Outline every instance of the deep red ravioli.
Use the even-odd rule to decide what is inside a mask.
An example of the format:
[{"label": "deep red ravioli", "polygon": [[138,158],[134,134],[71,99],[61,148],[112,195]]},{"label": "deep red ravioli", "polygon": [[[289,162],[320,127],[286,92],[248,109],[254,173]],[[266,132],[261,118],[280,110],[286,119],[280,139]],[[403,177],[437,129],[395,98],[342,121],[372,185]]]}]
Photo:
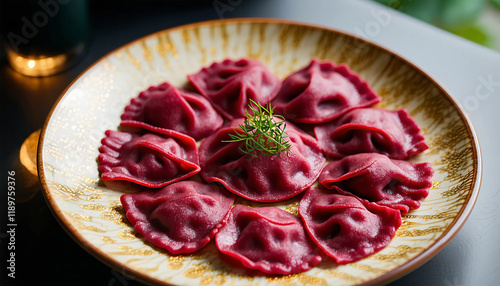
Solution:
[{"label": "deep red ravioli", "polygon": [[292,146],[287,154],[283,152],[280,156],[268,155],[259,155],[255,157],[243,154],[239,149],[245,143],[228,143],[222,141],[231,139],[228,134],[234,134],[234,128],[238,133],[242,132],[238,125],[243,123],[243,119],[230,122],[214,134],[206,138],[199,148],[201,171],[202,177],[208,182],[218,182],[222,184],[230,191],[249,200],[264,202],[277,202],[295,196],[313,184],[319,176],[326,160],[319,147],[316,140],[311,136],[288,124],[286,129]]},{"label": "deep red ravioli", "polygon": [[[98,160],[102,180],[110,188],[132,185],[138,193],[121,195],[121,201],[134,228],[143,239],[174,254],[190,253],[202,249],[214,236],[216,246],[224,255],[246,267],[269,274],[286,275],[307,271],[320,263],[325,253],[341,265],[362,259],[386,247],[395,235],[401,224],[401,214],[417,208],[429,192],[433,170],[429,163],[417,164],[403,161],[428,149],[418,126],[405,110],[391,111],[369,107],[381,100],[363,80],[344,65],[337,66],[331,62],[312,60],[308,66],[289,75],[283,82],[261,63],[253,59],[227,59],[216,62],[187,78],[200,94],[165,83],[151,87],[132,99],[122,115],[121,131],[107,131],[102,143]],[[303,130],[287,121],[286,130],[291,149],[277,156],[251,152],[256,157],[242,153],[245,142],[223,142],[231,139],[230,134],[241,133],[247,108],[252,101],[265,105],[270,102],[275,111],[289,121],[297,122]],[[273,206],[251,208],[243,205],[248,200],[266,203],[279,202],[296,196],[300,218]],[[335,157],[325,168],[326,154]],[[324,187],[312,187],[318,179]],[[236,194],[242,204],[234,205]],[[200,171],[202,178],[190,178]],[[314,129],[315,138],[308,134]],[[196,141],[201,141],[198,151]]]},{"label": "deep red ravioli", "polygon": [[204,68],[196,74],[188,75],[189,80],[203,96],[205,96],[222,115],[229,119],[245,117],[250,99],[263,105],[271,101],[276,96],[282,81],[260,62],[252,59],[245,59],[235,60],[227,59],[223,61],[214,63],[210,66]]},{"label": "deep red ravioli", "polygon": [[418,126],[405,110],[392,111],[383,109],[371,108],[354,109],[333,121],[318,125],[314,129],[315,134],[324,152],[332,156],[341,157],[358,153],[380,153],[395,159],[406,159],[422,152],[428,148]]},{"label": "deep red ravioli", "polygon": [[151,188],[158,188],[166,185],[192,176],[200,171],[196,142],[189,136],[170,130],[148,126],[148,129],[142,129],[137,132],[105,131],[106,137],[101,140],[102,145],[99,149],[100,153],[98,157],[99,169],[103,182],[113,187],[128,182]]},{"label": "deep red ravioli", "polygon": [[313,187],[308,190],[299,203],[299,213],[305,223],[305,227],[311,238],[326,254],[335,259],[338,264],[347,264],[364,258],[384,248],[390,243],[401,223],[401,211],[373,203],[361,201],[353,196],[346,196],[327,190],[318,189]]},{"label": "deep red ravioli", "polygon": [[233,195],[220,187],[194,181],[187,180],[171,184],[159,190],[146,191],[134,194],[123,194],[120,199],[125,209],[127,218],[131,222],[135,229],[145,240],[174,254],[194,252],[204,247],[226,222],[228,218],[229,212],[235,199]]},{"label": "deep red ravioli", "polygon": [[152,86],[140,93],[138,97],[132,99],[129,105],[125,107],[125,112],[121,115],[122,125],[133,126],[143,126],[147,124],[158,127],[175,130],[199,140],[209,135],[222,126],[223,122],[222,116],[214,110],[209,101],[200,95],[173,86],[166,82],[156,86]]},{"label": "deep red ravioli", "polygon": [[235,205],[231,211],[230,217],[227,223],[217,234],[215,238],[216,245],[221,252],[240,261],[247,268],[259,270],[265,273],[278,274],[289,274],[307,271],[322,261],[322,252],[307,235],[299,218],[276,207],[251,208],[243,205]]},{"label": "deep red ravioli", "polygon": [[322,185],[330,189],[335,188],[339,193],[346,194],[354,194],[360,198],[398,209],[405,213],[412,209],[416,209],[420,207],[420,202],[428,196],[430,187],[432,186],[433,169],[429,163],[414,163],[407,161],[391,159],[384,155],[373,153],[363,153],[345,157],[340,160],[330,162],[324,169],[319,179]]},{"label": "deep red ravioli", "polygon": [[325,61],[312,60],[308,66],[291,74],[284,80],[281,88],[278,94],[272,103],[275,107],[276,112],[283,115],[286,119],[293,122],[308,123],[320,123],[332,120],[353,109],[370,106],[379,102],[381,98],[373,92],[367,83],[361,80],[359,76],[355,74],[345,65],[335,65],[331,62]]}]

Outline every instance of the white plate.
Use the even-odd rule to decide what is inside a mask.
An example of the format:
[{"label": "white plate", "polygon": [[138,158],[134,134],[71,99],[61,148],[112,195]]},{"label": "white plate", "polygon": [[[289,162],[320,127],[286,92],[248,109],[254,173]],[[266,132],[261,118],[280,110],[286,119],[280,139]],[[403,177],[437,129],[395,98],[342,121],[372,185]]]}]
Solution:
[{"label": "white plate", "polygon": [[[38,152],[38,170],[45,197],[54,214],[65,229],[82,247],[112,267],[138,280],[153,284],[204,285],[245,285],[290,284],[331,285],[376,284],[390,281],[416,268],[428,260],[450,241],[466,220],[478,195],[481,173],[481,161],[478,141],[469,120],[445,89],[412,64],[384,49],[350,35],[323,28],[279,20],[259,19],[232,19],[198,23],[165,30],[137,40],[105,56],[86,71],[64,92],[53,109],[42,131]],[[371,85],[382,97],[382,102],[376,106],[391,109],[406,108],[421,127],[430,149],[413,160],[431,162],[435,170],[432,189],[420,208],[403,217],[403,224],[388,247],[373,255],[357,262],[340,266],[327,261],[305,273],[280,277],[248,276],[221,261],[213,244],[193,255],[171,255],[144,242],[126,220],[119,199],[121,193],[104,187],[100,180],[96,160],[101,139],[107,129],[117,130],[124,107],[142,90],[165,81],[181,87],[187,83],[186,76],[215,61],[249,56],[262,61],[281,78],[309,63],[312,58],[328,59],[338,63],[345,63]]]}]

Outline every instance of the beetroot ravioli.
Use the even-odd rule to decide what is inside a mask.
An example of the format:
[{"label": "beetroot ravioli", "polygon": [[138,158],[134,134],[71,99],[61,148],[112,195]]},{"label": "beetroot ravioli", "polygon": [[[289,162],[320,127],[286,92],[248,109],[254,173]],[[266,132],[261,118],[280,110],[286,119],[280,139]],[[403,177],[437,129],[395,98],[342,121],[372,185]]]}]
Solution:
[{"label": "beetroot ravioli", "polygon": [[299,203],[299,212],[311,237],[324,252],[335,259],[338,264],[344,264],[356,261],[366,257],[380,250],[388,245],[401,224],[401,214],[398,210],[368,202],[363,202],[352,196],[346,196],[316,188],[310,188]]},{"label": "beetroot ravioli", "polygon": [[135,229],[145,240],[174,254],[194,252],[204,247],[225,223],[234,200],[234,195],[217,186],[187,180],[171,184],[159,190],[146,191],[134,194],[123,194],[120,199],[126,211],[127,218],[133,225]]},{"label": "beetroot ravioli", "polygon": [[[429,163],[416,164],[406,160],[428,148],[418,126],[405,110],[392,111],[370,107],[382,99],[359,77],[346,66],[313,59],[310,64],[292,73],[282,81],[256,59],[242,59],[217,61],[186,78],[200,94],[165,83],[149,88],[131,100],[121,117],[120,131],[108,130],[99,150],[98,163],[101,178],[107,187],[135,189],[137,193],[121,195],[121,201],[129,221],[144,240],[173,254],[191,253],[203,248],[213,239],[222,256],[247,268],[268,274],[285,275],[307,271],[320,263],[325,253],[341,265],[365,258],[387,246],[402,223],[400,215],[420,207],[421,202],[429,193],[433,171]],[[298,217],[275,206],[298,202]],[[259,207],[246,207],[248,201],[258,202]]]},{"label": "beetroot ravioli", "polygon": [[328,61],[322,61],[312,60],[308,66],[290,75],[284,80],[281,88],[278,94],[272,103],[276,107],[276,111],[281,114],[287,119],[294,122],[311,123],[319,123],[329,121],[334,119],[353,109],[370,106],[379,102],[381,98],[373,92],[366,82],[362,81],[359,76],[350,71],[346,65],[337,66]]},{"label": "beetroot ravioli", "polygon": [[101,154],[98,157],[101,178],[106,185],[115,186],[124,185],[128,182],[151,188],[158,188],[166,185],[192,176],[200,171],[196,143],[193,138],[171,130],[149,127],[149,130],[145,129],[138,132],[123,132],[110,130],[106,131],[106,137],[101,140],[102,145],[99,150]]},{"label": "beetroot ravioli", "polygon": [[276,95],[281,85],[281,80],[267,69],[261,62],[250,59],[231,60],[227,59],[219,63],[214,63],[210,66],[202,69],[200,72],[187,77],[200,93],[208,99],[220,113],[230,120],[235,118],[244,117],[246,114],[246,110],[251,100],[264,104],[270,102]]},{"label": "beetroot ravioli", "polygon": [[420,133],[420,129],[409,115],[406,110],[391,111],[383,109],[371,108],[364,108],[352,110],[339,118],[330,122],[318,125],[314,129],[315,134],[324,152],[332,156],[341,157],[358,153],[368,153],[372,152],[384,154],[395,159],[406,159],[420,153],[429,148],[424,141],[424,137]]},{"label": "beetroot ravioli", "polygon": [[266,273],[277,274],[289,274],[307,271],[322,261],[322,252],[306,234],[303,225],[299,218],[276,207],[251,208],[243,205],[237,205],[232,209],[229,221],[217,234],[215,239],[218,249],[223,253],[238,260],[247,268],[259,270]]},{"label": "beetroot ravioli", "polygon": [[425,162],[418,164],[407,161],[391,159],[384,155],[373,153],[362,153],[345,157],[340,160],[330,162],[325,168],[319,178],[322,185],[330,189],[335,188],[339,193],[346,194],[353,194],[364,199],[401,210],[403,213],[407,213],[410,209],[416,209],[420,207],[420,201],[427,197],[432,183],[433,170],[430,164]]},{"label": "beetroot ravioli", "polygon": [[223,122],[222,116],[214,110],[210,103],[201,95],[192,93],[175,87],[170,84],[165,82],[157,86],[153,86],[140,93],[138,97],[132,99],[129,105],[125,108],[125,112],[121,115],[122,125],[133,126],[143,126],[147,124],[154,126],[177,131],[192,137],[197,141],[209,135],[222,126]]},{"label": "beetroot ravioli", "polygon": [[262,202],[274,202],[284,200],[300,193],[313,184],[317,180],[326,160],[322,153],[315,139],[289,124],[285,128],[292,146],[287,154],[283,154],[279,156],[270,155],[248,156],[239,151],[243,143],[235,142],[228,143],[223,141],[230,139],[228,134],[241,133],[239,126],[244,121],[240,120],[234,120],[201,143],[199,151],[200,155],[201,175],[206,181],[222,183],[229,191],[250,200]]}]

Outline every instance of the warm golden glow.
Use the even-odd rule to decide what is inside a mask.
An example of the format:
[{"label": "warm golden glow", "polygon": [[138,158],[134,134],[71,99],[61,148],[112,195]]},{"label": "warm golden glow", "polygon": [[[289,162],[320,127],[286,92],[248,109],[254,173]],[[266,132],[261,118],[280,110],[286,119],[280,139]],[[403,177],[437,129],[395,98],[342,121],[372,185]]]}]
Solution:
[{"label": "warm golden glow", "polygon": [[6,49],[7,59],[15,71],[28,76],[46,76],[55,74],[67,68],[84,50],[84,45],[80,44],[66,52],[66,53],[53,56],[39,55],[25,55],[17,53],[8,47]]},{"label": "warm golden glow", "polygon": [[30,135],[23,143],[20,149],[19,158],[21,163],[29,172],[29,173],[35,177],[37,177],[37,168],[36,157],[38,141],[40,134],[40,130],[37,130]]},{"label": "warm golden glow", "polygon": [[15,171],[16,180],[16,184],[19,188],[16,191],[16,201],[21,202],[26,202],[32,199],[36,195],[39,190],[37,166],[36,153],[37,155],[37,147],[40,134],[40,130],[37,130],[26,139],[21,146],[19,153],[19,157],[14,160],[13,167]]},{"label": "warm golden glow", "polygon": [[30,76],[43,76],[53,74],[59,70],[67,61],[67,55],[57,55],[59,56],[49,57],[29,58],[16,54],[12,51],[7,49],[7,56],[13,68],[17,71],[23,74]]},{"label": "warm golden glow", "polygon": [[33,68],[35,67],[35,61],[33,60],[29,60],[28,63],[28,68],[32,69]]}]

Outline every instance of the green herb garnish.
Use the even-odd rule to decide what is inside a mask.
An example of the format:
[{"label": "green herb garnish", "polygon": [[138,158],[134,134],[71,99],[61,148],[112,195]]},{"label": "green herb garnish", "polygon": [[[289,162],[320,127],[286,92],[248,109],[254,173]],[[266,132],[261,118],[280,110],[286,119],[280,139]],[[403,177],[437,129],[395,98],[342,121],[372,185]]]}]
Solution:
[{"label": "green herb garnish", "polygon": [[279,115],[274,115],[273,111],[274,107],[269,104],[265,107],[250,99],[249,107],[252,112],[251,115],[247,108],[244,125],[239,125],[243,132],[244,133],[239,133],[235,128],[234,130],[236,134],[229,134],[231,140],[224,140],[221,142],[245,142],[245,149],[239,148],[244,153],[256,157],[258,153],[265,155],[275,155],[279,157],[282,152],[287,152],[287,156],[291,145],[287,139],[289,135],[285,132],[286,124],[283,117]]}]

